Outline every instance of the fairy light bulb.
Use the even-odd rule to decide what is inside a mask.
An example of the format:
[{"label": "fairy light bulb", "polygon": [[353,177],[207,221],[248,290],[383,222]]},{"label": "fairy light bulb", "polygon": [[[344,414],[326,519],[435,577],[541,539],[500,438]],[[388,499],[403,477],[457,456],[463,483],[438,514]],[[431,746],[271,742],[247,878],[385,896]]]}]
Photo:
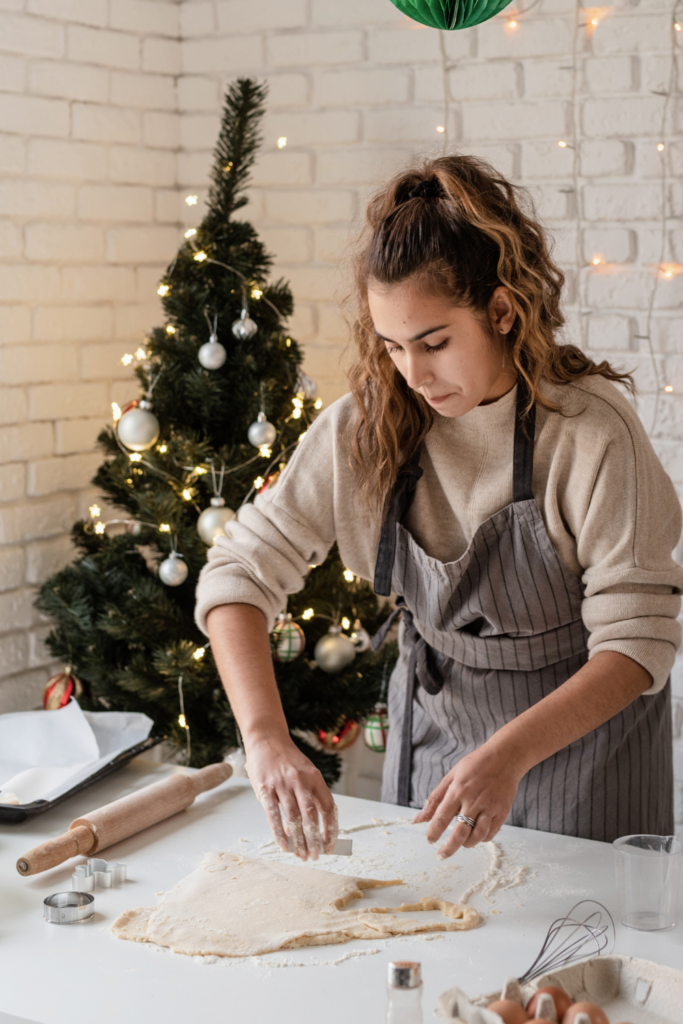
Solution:
[{"label": "fairy light bulb", "polygon": [[198,195],[189,195],[185,197],[185,201],[188,206],[192,206],[197,205],[198,201]]},{"label": "fairy light bulb", "polygon": [[134,357],[131,353],[125,353],[121,358],[121,362],[124,366],[128,366],[132,362]]},{"label": "fairy light bulb", "polygon": [[563,149],[567,148],[568,144],[565,140],[561,140],[559,141],[558,142],[558,147]]},{"label": "fairy light bulb", "polygon": [[201,661],[205,655],[206,651],[205,647],[200,647],[193,652],[193,658],[197,661]]},{"label": "fairy light bulb", "polygon": [[665,149],[665,145],[666,144],[661,143],[657,144],[657,151],[662,153]]},{"label": "fairy light bulb", "polygon": [[670,393],[674,390],[672,385],[667,385],[665,386],[664,387],[664,391],[668,393]]},{"label": "fairy light bulb", "polygon": [[678,22],[674,22],[674,27],[675,31],[680,32],[683,30],[683,26]]},{"label": "fairy light bulb", "polygon": [[95,533],[101,535],[105,533],[106,528],[106,524],[102,522],[98,522],[95,526]]},{"label": "fairy light bulb", "polygon": [[142,459],[142,455],[139,453],[130,453],[129,456],[129,460],[134,463],[140,462]]},{"label": "fairy light bulb", "polygon": [[163,444],[157,447],[157,449],[159,453],[163,454],[167,453],[168,449],[167,444]]},{"label": "fairy light bulb", "polygon": [[113,421],[116,423],[121,418],[122,412],[121,408],[115,401],[111,403]]},{"label": "fairy light bulb", "polygon": [[197,234],[197,229],[195,228],[190,228],[185,231],[184,236],[187,240],[193,237]]},{"label": "fairy light bulb", "polygon": [[604,263],[604,261],[601,257],[597,256],[596,256],[592,258],[591,263],[594,266],[598,266]]},{"label": "fairy light bulb", "polygon": [[270,458],[272,454],[271,448],[266,445],[262,445],[264,446],[259,447],[259,455],[263,458]]},{"label": "fairy light bulb", "polygon": [[286,347],[291,347],[291,338],[287,338],[285,341]]},{"label": "fairy light bulb", "polygon": [[599,18],[595,17],[593,17],[590,21],[590,25],[593,27],[597,27],[599,24]]},{"label": "fairy light bulb", "polygon": [[101,512],[100,507],[96,504],[90,505],[89,511],[91,518],[96,518],[100,516]]},{"label": "fairy light bulb", "polygon": [[181,727],[182,728],[187,729],[188,727],[186,722],[186,718],[184,714],[180,714],[178,718],[178,723]]},{"label": "fairy light bulb", "polygon": [[207,469],[201,466],[196,466],[194,469],[195,474],[199,476],[205,474],[209,471]]},{"label": "fairy light bulb", "polygon": [[194,254],[194,260],[198,262],[203,262],[208,258],[206,253],[204,251],[200,251]]},{"label": "fairy light bulb", "polygon": [[259,300],[262,296],[263,293],[261,289],[255,287],[251,292],[251,298],[255,300]]},{"label": "fairy light bulb", "polygon": [[441,125],[437,125],[435,130],[439,133],[444,133],[445,131],[445,126]]},{"label": "fairy light bulb", "polygon": [[307,608],[302,614],[301,618],[307,621],[314,617],[314,612],[313,608]]},{"label": "fairy light bulb", "polygon": [[159,532],[164,533],[170,533],[171,528],[169,524],[163,523],[159,525]]},{"label": "fairy light bulb", "polygon": [[191,501],[192,499],[192,493],[189,489],[185,488],[182,492],[182,496],[185,501]]},{"label": "fairy light bulb", "polygon": [[304,432],[300,434],[297,440],[298,442],[299,443],[303,441],[307,434],[307,431],[304,431]]},{"label": "fairy light bulb", "polygon": [[254,489],[259,490],[262,488],[265,482],[264,478],[262,476],[258,476],[253,482]]},{"label": "fairy light bulb", "polygon": [[343,573],[344,579],[349,583],[353,582],[354,578],[354,574],[350,569],[345,569]]},{"label": "fairy light bulb", "polygon": [[157,290],[157,294],[163,297],[169,294],[170,290],[169,286],[165,284],[160,284]]},{"label": "fairy light bulb", "polygon": [[517,20],[513,19],[508,20],[506,27],[510,30],[515,32],[519,26]]},{"label": "fairy light bulb", "polygon": [[287,137],[283,136],[280,136],[277,141],[277,145],[279,149],[285,148],[287,144]]},{"label": "fairy light bulb", "polygon": [[349,619],[347,617],[343,617],[341,620],[341,625],[343,629],[347,630],[349,629],[351,624]]},{"label": "fairy light bulb", "polygon": [[176,334],[176,330],[175,326],[169,324],[169,325],[166,326],[166,333],[170,335]]}]

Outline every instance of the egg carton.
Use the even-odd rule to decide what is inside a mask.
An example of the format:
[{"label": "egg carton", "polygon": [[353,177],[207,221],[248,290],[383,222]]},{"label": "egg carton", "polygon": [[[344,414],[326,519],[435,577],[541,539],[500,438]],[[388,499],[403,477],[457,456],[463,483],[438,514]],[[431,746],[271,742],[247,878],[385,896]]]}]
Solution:
[{"label": "egg carton", "polygon": [[[602,1008],[612,1024],[626,1020],[631,1024],[680,1024],[683,1019],[683,972],[645,960],[621,955],[596,957],[542,976],[523,986],[521,992],[525,1006],[539,988],[551,985],[563,988],[574,1002],[584,1001],[593,1002]],[[452,1024],[502,1024],[499,1015],[486,1009],[489,1003],[501,997],[500,990],[470,1000],[460,989],[454,988],[441,995],[435,1016]]]}]

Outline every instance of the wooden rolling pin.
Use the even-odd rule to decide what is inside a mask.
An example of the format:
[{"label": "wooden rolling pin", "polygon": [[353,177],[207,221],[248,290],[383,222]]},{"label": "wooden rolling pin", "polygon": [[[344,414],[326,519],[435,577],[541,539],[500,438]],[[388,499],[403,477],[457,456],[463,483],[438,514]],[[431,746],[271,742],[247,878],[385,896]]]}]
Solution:
[{"label": "wooden rolling pin", "polygon": [[197,795],[219,785],[230,777],[233,767],[223,762],[209,765],[192,774],[179,774],[151,785],[82,816],[72,822],[67,832],[55,839],[44,842],[19,859],[16,866],[20,874],[29,876],[59,865],[69,858],[79,855],[92,855],[157,823],[189,807]]}]

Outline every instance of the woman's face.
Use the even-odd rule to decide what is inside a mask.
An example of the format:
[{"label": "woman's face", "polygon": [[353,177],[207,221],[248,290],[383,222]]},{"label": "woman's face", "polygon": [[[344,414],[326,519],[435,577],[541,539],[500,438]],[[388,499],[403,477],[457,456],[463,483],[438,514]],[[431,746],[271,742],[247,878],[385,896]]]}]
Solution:
[{"label": "woman's face", "polygon": [[368,288],[368,301],[376,333],[385,345],[391,359],[410,387],[421,395],[435,411],[446,417],[460,417],[478,405],[494,401],[511,389],[516,380],[509,358],[505,359],[505,336],[514,324],[515,316],[508,290],[502,286],[496,289],[489,305],[490,332],[486,330],[482,320],[472,310],[451,305],[447,299],[429,294],[420,282],[410,279],[397,285],[384,286],[374,282]]}]

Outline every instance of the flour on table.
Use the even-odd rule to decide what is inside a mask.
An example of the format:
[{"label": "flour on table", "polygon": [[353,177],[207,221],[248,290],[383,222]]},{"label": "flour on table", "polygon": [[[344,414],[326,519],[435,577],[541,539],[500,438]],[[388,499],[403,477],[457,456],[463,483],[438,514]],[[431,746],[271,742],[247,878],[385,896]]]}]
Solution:
[{"label": "flour on table", "polygon": [[[247,957],[278,950],[364,939],[377,940],[396,935],[410,935],[429,932],[468,930],[479,925],[480,917],[475,909],[430,896],[395,907],[370,906],[365,909],[345,909],[352,900],[362,899],[364,890],[403,884],[400,879],[380,880],[342,875],[296,864],[254,859],[230,853],[207,852],[201,865],[162,897],[157,908],[140,908],[122,913],[111,928],[117,938],[153,943],[193,956]],[[440,910],[445,919],[435,921],[402,917],[398,914]]]},{"label": "flour on table", "polygon": [[467,888],[460,898],[460,904],[467,904],[472,895],[479,894],[489,898],[497,889],[507,890],[523,884],[529,871],[528,865],[510,865],[500,843],[493,841],[482,845],[489,855],[489,866],[479,878]]}]

